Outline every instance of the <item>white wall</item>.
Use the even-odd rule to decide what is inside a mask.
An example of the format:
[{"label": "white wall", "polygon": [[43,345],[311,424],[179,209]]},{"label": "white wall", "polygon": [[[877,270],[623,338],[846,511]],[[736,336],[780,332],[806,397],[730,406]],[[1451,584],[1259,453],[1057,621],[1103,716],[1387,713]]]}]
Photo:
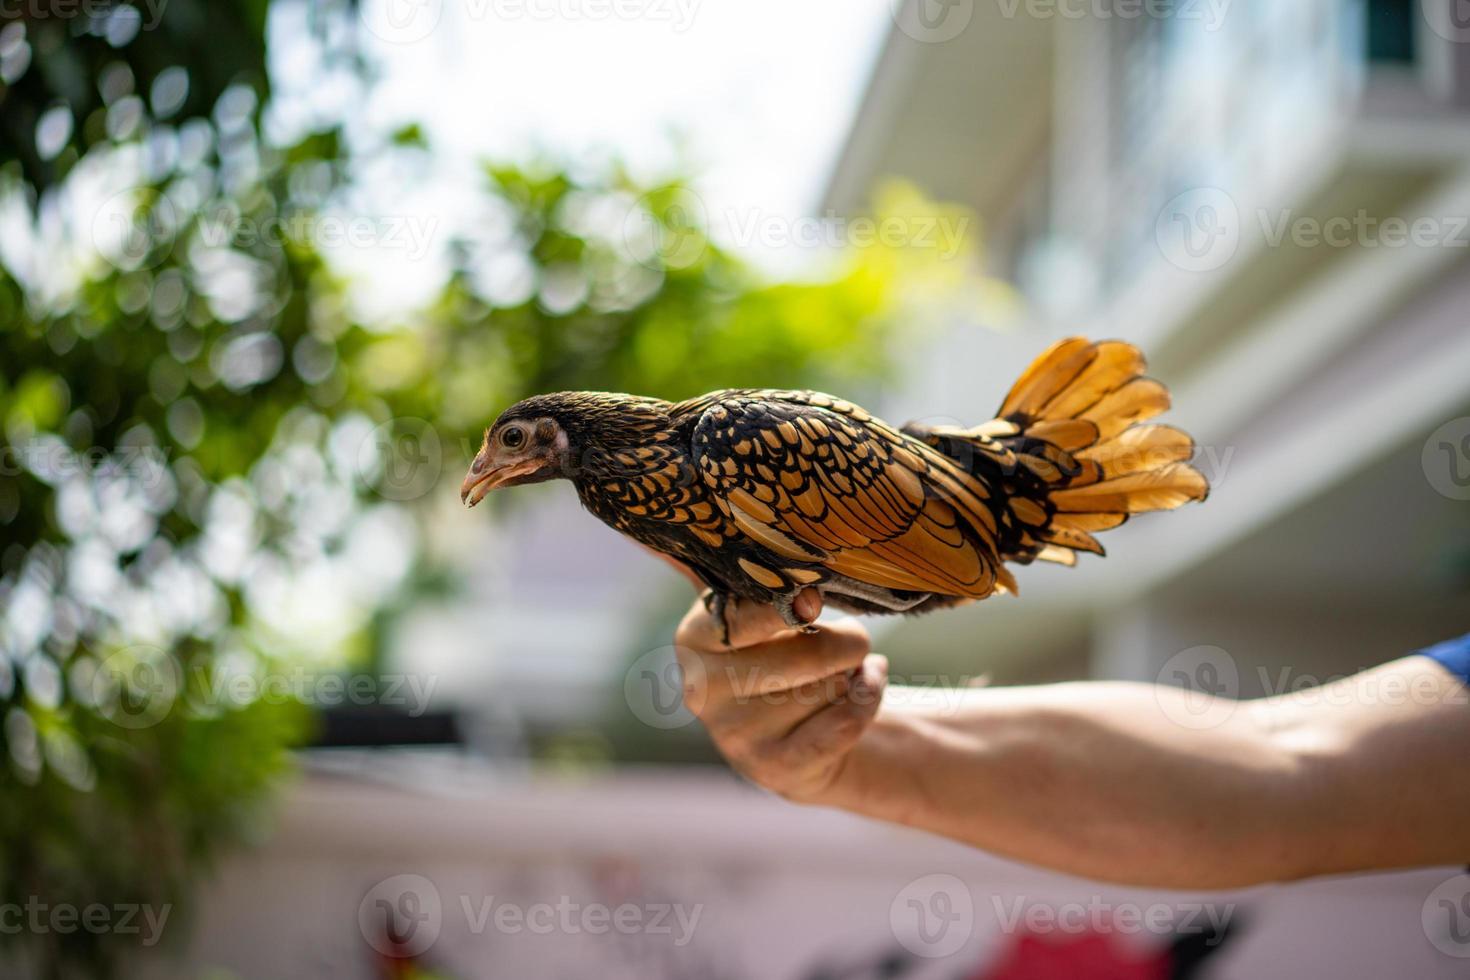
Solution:
[{"label": "white wall", "polygon": [[[1043,927],[1047,916],[1066,914],[1073,930],[1104,914],[1137,931],[1112,937],[1132,956],[1159,949],[1160,939],[1128,924],[1133,914],[1187,929],[1210,913],[1237,926],[1204,976],[1219,978],[1463,977],[1464,963],[1437,950],[1425,927],[1439,938],[1433,889],[1457,871],[1439,869],[1202,895],[1117,888],[1035,871],[943,841],[832,812],[799,808],[715,774],[657,772],[573,781],[498,782],[492,776],[424,762],[412,788],[312,777],[292,792],[271,838],[255,852],[227,862],[188,911],[197,926],[189,945],[149,963],[149,977],[196,977],[217,967],[242,977],[303,978],[381,976],[358,920],[365,899],[401,900],[392,876],[420,875],[419,892],[437,892],[439,911],[418,938],[438,930],[421,963],[454,977],[802,978],[896,955],[914,978],[975,977],[1019,942],[1023,928],[1005,925],[1027,909]],[[650,925],[655,906],[678,904],[695,924],[683,946],[676,916],[670,933],[590,935],[579,926],[582,910],[630,903]],[[569,906],[574,926],[536,935],[527,927],[474,925],[487,903],[528,909],[538,903]],[[1042,936],[1047,943],[1077,938],[1059,926]],[[927,943],[916,931],[920,909],[928,916]]]}]

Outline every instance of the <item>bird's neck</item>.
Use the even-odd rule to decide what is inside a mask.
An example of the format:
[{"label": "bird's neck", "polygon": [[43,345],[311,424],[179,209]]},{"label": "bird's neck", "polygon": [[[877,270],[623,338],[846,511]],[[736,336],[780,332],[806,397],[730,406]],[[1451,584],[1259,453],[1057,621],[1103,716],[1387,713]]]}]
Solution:
[{"label": "bird's neck", "polygon": [[583,447],[573,462],[573,481],[592,486],[618,482],[642,476],[666,466],[670,458],[670,446],[653,442],[629,441],[610,445],[597,443]]},{"label": "bird's neck", "polygon": [[673,498],[699,478],[690,462],[685,442],[676,431],[666,430],[649,435],[644,441],[593,445],[580,454],[581,465],[573,478],[580,500],[590,512],[615,528],[632,533],[631,526],[641,519],[658,520]]}]

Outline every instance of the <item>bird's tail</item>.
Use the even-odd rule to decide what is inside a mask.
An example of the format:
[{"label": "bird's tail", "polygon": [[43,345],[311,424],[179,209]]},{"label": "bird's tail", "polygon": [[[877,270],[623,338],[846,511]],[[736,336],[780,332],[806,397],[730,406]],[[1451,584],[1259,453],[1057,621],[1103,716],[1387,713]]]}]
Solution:
[{"label": "bird's tail", "polygon": [[952,457],[970,455],[972,471],[1002,484],[1006,491],[999,538],[1003,558],[1025,564],[1037,559],[1075,565],[1077,551],[1105,554],[1093,533],[1120,526],[1133,513],[1170,509],[1207,497],[1209,486],[1203,475],[1189,463],[1196,446],[1187,433],[1163,424],[1140,424],[1169,408],[1170,396],[1163,384],[1144,375],[1146,364],[1138,348],[1118,340],[1095,342],[1071,337],[1052,346],[1028,367],[1007,395],[995,419],[975,428],[926,427],[920,436]]}]

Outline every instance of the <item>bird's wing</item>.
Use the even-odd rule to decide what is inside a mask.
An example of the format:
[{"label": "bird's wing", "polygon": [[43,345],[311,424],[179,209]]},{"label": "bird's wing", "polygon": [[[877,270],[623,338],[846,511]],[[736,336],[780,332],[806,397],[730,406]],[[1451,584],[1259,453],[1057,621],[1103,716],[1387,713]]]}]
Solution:
[{"label": "bird's wing", "polygon": [[865,583],[893,589],[978,598],[995,591],[999,564],[993,544],[995,527],[985,488],[928,446],[904,436],[852,404],[813,392],[741,391],[704,404],[693,434],[693,454],[699,473],[719,505],[745,536],[792,563],[816,564]]}]

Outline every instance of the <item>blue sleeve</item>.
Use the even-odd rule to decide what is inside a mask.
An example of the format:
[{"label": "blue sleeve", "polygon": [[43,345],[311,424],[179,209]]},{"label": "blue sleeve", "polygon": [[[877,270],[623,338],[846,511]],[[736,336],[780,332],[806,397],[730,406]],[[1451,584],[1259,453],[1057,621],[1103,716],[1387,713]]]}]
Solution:
[{"label": "blue sleeve", "polygon": [[1436,661],[1466,684],[1470,684],[1470,633],[1457,639],[1445,641],[1417,652]]}]

